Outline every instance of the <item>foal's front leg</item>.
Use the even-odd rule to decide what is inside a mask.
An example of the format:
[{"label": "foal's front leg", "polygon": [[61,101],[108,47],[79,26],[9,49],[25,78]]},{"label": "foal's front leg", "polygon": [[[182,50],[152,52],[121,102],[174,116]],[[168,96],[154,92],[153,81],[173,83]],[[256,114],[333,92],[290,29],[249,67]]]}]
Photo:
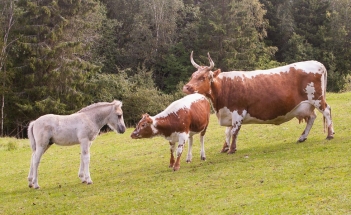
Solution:
[{"label": "foal's front leg", "polygon": [[80,143],[81,149],[81,159],[79,171],[78,175],[82,182],[83,183],[92,184],[93,182],[90,176],[89,166],[90,162],[90,150],[91,142],[89,141],[83,141]]}]

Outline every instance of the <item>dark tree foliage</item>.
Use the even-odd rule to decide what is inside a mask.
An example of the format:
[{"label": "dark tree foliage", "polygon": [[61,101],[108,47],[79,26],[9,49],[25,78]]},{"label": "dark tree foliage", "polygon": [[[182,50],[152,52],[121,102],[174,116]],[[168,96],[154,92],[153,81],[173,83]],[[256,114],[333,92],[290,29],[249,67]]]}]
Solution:
[{"label": "dark tree foliage", "polygon": [[[98,16],[93,17],[89,16],[93,12],[98,13],[99,7],[99,3],[92,1],[83,2],[77,1],[62,1],[45,0],[39,1],[19,0],[18,7],[23,10],[23,14],[18,18],[18,24],[21,25],[17,33],[20,38],[10,52],[13,62],[13,70],[15,70],[15,76],[13,77],[14,87],[14,97],[8,101],[13,109],[11,114],[15,114],[17,123],[9,126],[16,127],[20,124],[25,125],[30,120],[47,113],[66,114],[79,109],[91,100],[91,96],[84,91],[91,85],[86,79],[98,68],[90,62],[89,51],[90,43],[94,41],[95,33],[93,29],[97,26],[91,26]],[[85,23],[87,20],[93,23]]]},{"label": "dark tree foliage", "polygon": [[[183,83],[187,82],[194,70],[189,58],[192,50],[196,63],[208,66],[208,51],[215,63],[215,69],[219,68],[223,71],[265,69],[293,62],[309,60],[317,60],[323,63],[328,71],[328,90],[337,92],[350,88],[351,54],[351,2],[347,0],[192,0],[88,0],[82,1],[60,0],[4,0],[0,5],[1,12],[5,15],[0,17],[0,33],[2,39],[7,38],[5,24],[8,19],[5,7],[10,2],[14,3],[14,25],[8,37],[12,43],[0,57],[0,72],[1,83],[0,92],[3,99],[4,133],[11,136],[25,132],[28,122],[46,113],[69,114],[94,102],[121,99],[124,104],[126,125],[135,125],[142,113],[156,114],[176,99],[184,96],[181,90]],[[0,40],[0,47],[4,47],[6,40]]]}]

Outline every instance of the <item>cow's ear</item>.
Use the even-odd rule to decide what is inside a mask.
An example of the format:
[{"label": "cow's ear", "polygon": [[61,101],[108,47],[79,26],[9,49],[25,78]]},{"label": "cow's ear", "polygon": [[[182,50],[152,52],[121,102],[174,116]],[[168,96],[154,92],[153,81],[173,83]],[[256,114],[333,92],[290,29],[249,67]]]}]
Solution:
[{"label": "cow's ear", "polygon": [[220,68],[219,70],[218,68],[217,70],[213,72],[213,77],[216,78],[221,72]]},{"label": "cow's ear", "polygon": [[146,118],[145,118],[147,123],[150,124],[154,123],[153,122],[153,121],[148,114]]}]

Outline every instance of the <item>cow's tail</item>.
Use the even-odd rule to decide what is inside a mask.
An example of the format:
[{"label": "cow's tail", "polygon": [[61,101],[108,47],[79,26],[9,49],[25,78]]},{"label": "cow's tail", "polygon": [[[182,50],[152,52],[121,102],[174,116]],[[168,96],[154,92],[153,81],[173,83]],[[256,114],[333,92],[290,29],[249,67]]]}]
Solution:
[{"label": "cow's tail", "polygon": [[33,122],[30,122],[28,129],[28,139],[29,137],[31,147],[33,152],[36,151],[36,142],[34,137],[33,128],[33,127],[35,123],[35,121],[31,121]]},{"label": "cow's tail", "polygon": [[[327,80],[327,71],[324,65],[322,63],[323,68],[324,82],[324,93],[323,91],[324,96],[325,104],[326,102],[326,96]],[[324,133],[326,133],[327,129],[327,125],[325,116],[324,115],[323,113],[323,121]],[[331,108],[330,110],[330,118],[331,116]],[[327,106],[326,104],[326,108],[328,108]]]}]

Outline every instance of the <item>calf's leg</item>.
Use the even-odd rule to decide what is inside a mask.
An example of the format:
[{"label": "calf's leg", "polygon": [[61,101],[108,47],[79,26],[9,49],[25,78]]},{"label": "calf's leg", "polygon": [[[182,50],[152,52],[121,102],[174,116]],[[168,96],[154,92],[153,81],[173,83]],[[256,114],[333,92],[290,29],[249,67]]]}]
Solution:
[{"label": "calf's leg", "polygon": [[170,161],[169,168],[173,168],[175,162],[175,158],[174,155],[176,148],[176,144],[173,142],[169,142],[170,146]]},{"label": "calf's leg", "polygon": [[189,137],[188,142],[188,152],[186,162],[189,163],[192,161],[192,149],[193,141],[193,137],[191,137],[193,136]]},{"label": "calf's leg", "polygon": [[186,140],[190,137],[189,136],[188,134],[181,133],[183,134],[179,134],[179,141],[176,155],[177,157],[174,165],[173,170],[176,171],[180,169],[180,160],[183,150]]}]

